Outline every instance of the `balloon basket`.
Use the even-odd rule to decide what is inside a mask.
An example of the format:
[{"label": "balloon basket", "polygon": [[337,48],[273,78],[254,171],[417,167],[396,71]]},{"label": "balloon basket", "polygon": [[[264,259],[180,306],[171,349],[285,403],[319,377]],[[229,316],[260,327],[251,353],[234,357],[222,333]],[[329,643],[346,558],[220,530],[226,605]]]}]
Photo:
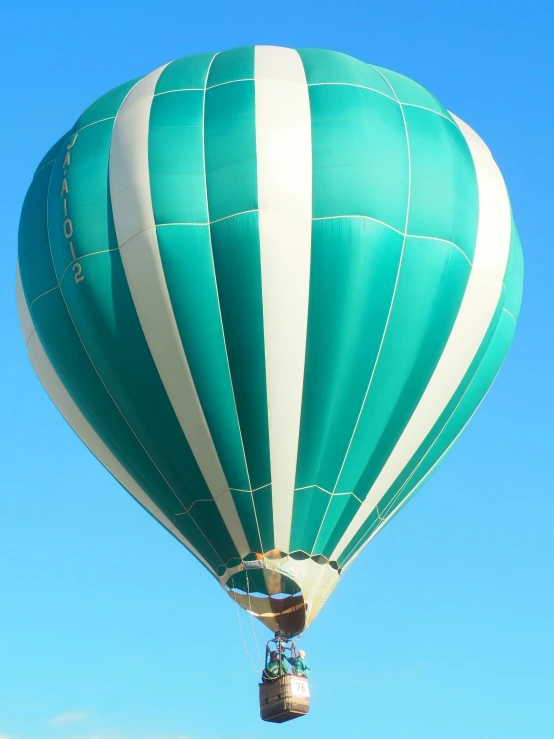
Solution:
[{"label": "balloon basket", "polygon": [[263,683],[259,685],[260,713],[262,720],[275,723],[282,723],[305,715],[309,712],[310,698],[308,680],[304,677],[293,675],[284,675],[269,683]]}]

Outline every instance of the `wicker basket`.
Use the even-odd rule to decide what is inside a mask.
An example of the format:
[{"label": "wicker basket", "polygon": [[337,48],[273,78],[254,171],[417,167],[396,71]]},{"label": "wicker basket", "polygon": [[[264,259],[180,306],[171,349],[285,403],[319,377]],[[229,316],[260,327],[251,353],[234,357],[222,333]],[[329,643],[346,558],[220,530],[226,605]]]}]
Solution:
[{"label": "wicker basket", "polygon": [[271,682],[259,685],[260,705],[260,713],[262,720],[277,723],[285,722],[304,715],[308,713],[310,699],[308,682],[307,678],[294,675],[284,675]]}]

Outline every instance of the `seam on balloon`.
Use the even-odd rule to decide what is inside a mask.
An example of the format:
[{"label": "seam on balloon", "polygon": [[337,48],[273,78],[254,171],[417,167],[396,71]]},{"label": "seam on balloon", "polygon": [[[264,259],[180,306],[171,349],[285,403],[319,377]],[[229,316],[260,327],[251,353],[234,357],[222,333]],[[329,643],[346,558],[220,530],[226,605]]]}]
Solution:
[{"label": "seam on balloon", "polygon": [[[37,332],[36,329],[33,324],[33,329],[31,333],[27,339],[25,343],[26,343],[26,347],[28,348],[29,343],[34,334],[38,333]],[[37,337],[38,339],[38,334]]]},{"label": "seam on balloon", "polygon": [[429,240],[442,242],[446,244],[450,245],[456,248],[464,257],[470,266],[471,267],[473,266],[472,262],[463,250],[463,249],[453,242],[439,237],[436,237],[420,235],[407,234],[407,238],[418,239],[425,239]]},{"label": "seam on balloon", "polygon": [[115,120],[116,116],[110,116],[105,118],[94,121],[76,130],[72,130],[64,140],[61,147],[71,138],[76,136],[82,131],[86,129],[99,123],[111,120]]},{"label": "seam on balloon", "polygon": [[[329,421],[326,425],[325,433],[320,443],[320,453],[317,465],[313,472],[313,479],[317,480],[319,478],[325,450],[328,443],[331,430],[330,421],[335,413],[339,396],[339,389],[344,373],[344,367],[341,362],[338,369],[338,375],[334,390],[330,399],[329,414]],[[333,492],[328,491],[318,486],[318,488],[330,496],[328,500],[315,538],[312,542],[312,554],[316,547],[320,534],[322,530],[328,513],[333,502]],[[355,71],[356,86],[352,89],[357,89],[357,96],[361,105],[362,117],[364,124],[364,144],[365,144],[367,124],[367,116],[365,102],[359,84],[359,80]],[[304,517],[301,537],[298,541],[304,541],[306,539],[306,545],[310,539],[306,534],[312,509],[312,505],[310,505]],[[350,59],[349,63],[352,69],[351,60]],[[312,230],[313,228],[313,215],[312,217]]]},{"label": "seam on balloon", "polygon": [[[447,111],[450,116],[451,116],[452,120],[454,123],[459,132],[463,134],[459,125],[454,114],[449,110]],[[464,140],[465,142],[465,138],[464,136]]]},{"label": "seam on balloon", "polygon": [[[416,451],[422,445],[422,434],[416,430],[414,434],[414,418],[420,425],[422,421],[422,415],[421,408],[425,407],[424,402],[429,403],[429,390],[435,390],[439,387],[437,377],[441,377],[441,373],[436,373],[431,380],[422,397],[423,403],[418,404],[418,407],[414,413],[407,428],[410,428],[411,433],[411,437],[408,437],[408,445],[403,450],[400,446],[400,454],[393,455],[389,458],[385,467],[387,471],[383,479],[391,481],[386,486],[390,488],[394,481],[398,476],[398,472],[391,476],[393,470],[390,463],[400,456],[400,460],[403,460],[401,469],[405,469],[406,466],[413,457]],[[344,552],[357,534],[366,524],[368,515],[371,511],[371,503],[373,506],[378,494],[383,497],[381,490],[375,489],[370,494],[363,507],[352,521],[335,548],[334,554],[340,551],[344,557]],[[488,178],[492,175],[499,178],[502,184],[503,192],[505,192],[505,186],[497,167],[491,157],[487,149],[482,150],[480,146],[476,146],[477,141],[472,141],[472,137],[464,131],[464,136],[470,147],[470,152],[476,164],[477,177],[481,185],[481,178]],[[434,418],[434,423],[428,424],[427,421],[433,420],[423,418],[423,426],[426,430],[425,437],[430,433],[434,425],[439,419],[463,378],[465,378],[471,362],[474,358],[475,352],[474,350],[471,355],[466,354],[463,360],[464,365],[467,359],[466,370],[463,371],[462,376],[458,377],[447,398],[444,398],[444,391],[438,397],[443,399],[442,405],[438,405],[435,397],[433,414]],[[483,264],[479,264],[479,248],[484,249],[485,238],[478,233],[476,247],[476,254],[473,265],[477,265],[478,273],[487,275],[489,285],[487,289],[488,294],[493,295],[497,293],[496,289],[499,285],[493,285],[494,293],[491,292],[491,279],[489,261],[481,257]],[[494,317],[493,309],[498,312],[502,307],[502,303],[497,303],[487,305],[487,319],[484,325],[482,322],[482,316],[479,317],[479,334],[482,341]],[[502,259],[502,262],[508,258],[508,234],[504,233],[507,220],[504,212],[502,231],[504,238],[501,245],[502,251],[495,252],[495,261]],[[451,336],[441,356],[441,361],[438,366],[440,366],[446,356],[452,365],[459,364],[459,358],[456,351],[452,349]],[[471,310],[466,308],[465,314],[462,313],[464,309],[464,301],[463,301],[456,321],[458,321],[461,312],[464,317],[464,321],[471,325],[475,319],[475,315]],[[498,227],[498,215],[505,209],[506,203],[504,203],[501,209],[495,207],[491,209],[491,214],[494,218],[494,225]],[[474,293],[469,305],[479,305],[476,299],[482,295],[484,291],[482,290],[476,294]],[[493,274],[493,283],[499,283],[501,279]],[[475,267],[474,267],[468,283],[468,287],[470,285]],[[494,171],[490,169],[489,164],[496,168]],[[488,222],[488,228],[491,228],[490,217]],[[434,397],[431,395],[432,403]],[[456,323],[453,329],[456,330]],[[447,353],[450,347],[450,354]],[[444,370],[444,363],[441,369]],[[450,384],[447,379],[447,386]],[[504,263],[504,273],[506,268]],[[455,374],[460,374],[457,370]],[[444,381],[444,371],[442,377]],[[380,484],[379,488],[384,487]],[[395,450],[399,448],[398,444]],[[409,449],[410,453],[406,454]]]},{"label": "seam on balloon", "polygon": [[361,503],[364,502],[352,491],[348,492],[334,493],[325,489],[318,485],[311,485],[297,488],[294,488],[294,492],[298,492],[306,490],[317,489],[327,494],[332,497],[351,496],[357,500]]},{"label": "seam on balloon", "polygon": [[131,242],[137,237],[147,232],[147,231],[151,231],[156,229],[156,225],[152,225],[154,226],[149,226],[135,233],[128,239],[123,243],[118,246],[119,250],[121,250]]},{"label": "seam on balloon", "polygon": [[[376,371],[386,336],[391,316],[399,280],[407,236],[410,210],[411,194],[411,156],[408,127],[405,115],[401,103],[400,108],[403,118],[405,130],[407,149],[408,177],[408,186],[405,225],[403,240],[395,282],[391,298],[390,305],[381,340],[373,368],[357,419],[333,489],[334,493],[339,482],[355,436]],[[316,537],[312,549],[313,552],[322,529],[331,503],[331,497],[323,517]],[[382,76],[390,87],[398,101],[400,103],[399,99],[392,85],[380,71],[372,67],[376,72]]]},{"label": "seam on balloon", "polygon": [[[189,226],[202,227],[206,227],[211,224],[207,222],[170,222],[164,223],[155,224],[155,226],[151,226],[144,230],[152,228],[157,228],[171,226]],[[136,233],[142,233],[143,231]]]},{"label": "seam on balloon", "polygon": [[[485,399],[501,369],[505,360],[503,360],[501,366],[495,375],[491,384],[480,402],[461,429],[450,444],[439,458],[414,488],[398,506],[388,513],[382,523],[353,555],[343,567],[343,570],[350,565],[366,546],[391,518],[397,510],[405,504],[417,491],[449,451],[463,432]],[[466,395],[469,391],[486,356],[485,352],[473,377],[459,401],[434,441],[422,459],[406,481],[395,495],[393,499],[386,507],[388,510],[394,502],[403,491],[417,470],[445,430],[448,424]],[[347,556],[359,545],[361,541],[367,534],[371,527],[361,535],[353,546],[351,541],[349,544],[337,558],[338,561],[347,552]]]},{"label": "seam on balloon", "polygon": [[[225,220],[229,218],[234,217],[234,215],[241,215],[241,212],[212,222],[202,223],[179,223],[157,224],[152,225],[145,228],[132,235],[129,239],[119,246],[119,249],[122,249],[138,236],[148,231],[154,230],[159,227],[168,226],[209,226],[213,223],[216,223],[222,220]],[[252,212],[256,212],[254,211],[245,211],[245,213]]]},{"label": "seam on balloon", "polygon": [[[319,489],[330,495],[317,532],[312,544],[311,554],[313,554],[315,549],[333,500],[336,484],[332,492],[330,492],[320,487]],[[367,124],[366,109],[360,87],[358,83],[357,75],[355,75],[356,79],[356,85],[352,85],[352,87],[358,90],[363,113],[363,118],[364,124]],[[331,414],[333,414],[335,409],[337,399],[335,394],[331,410]],[[322,460],[320,459],[316,474],[316,480],[319,475],[319,471],[321,467]],[[327,433],[323,442],[323,449],[327,441],[328,437],[328,433]],[[304,525],[304,532],[306,527],[307,520]],[[391,96],[384,96],[389,98]],[[374,90],[376,92],[380,91]]]},{"label": "seam on balloon", "polygon": [[[369,216],[354,214],[349,214],[345,215],[341,215],[321,217],[314,217],[312,221],[319,221],[339,219],[348,219],[348,218],[369,220],[373,222],[378,223],[403,236],[405,235],[404,232],[385,222]],[[406,237],[409,238],[438,241],[448,244],[456,248],[465,258],[470,266],[473,266],[472,262],[467,255],[459,245],[449,240],[439,237],[430,236],[424,235],[406,234]]]},{"label": "seam on balloon", "polygon": [[[482,264],[478,261],[479,248],[486,253],[486,241],[484,235],[488,236],[491,226],[498,228],[498,216],[503,215],[501,230],[503,241],[495,246],[496,250],[492,252],[495,261],[492,262],[492,267],[496,268],[501,265],[505,276],[509,254],[509,235],[505,228],[508,222],[508,214],[509,202],[502,177],[488,150],[479,144],[480,140],[469,128],[468,131],[462,130],[465,138],[468,143],[476,168],[478,183],[481,187],[483,180],[486,184],[493,177],[496,181],[496,185],[500,186],[498,193],[502,193],[502,202],[498,208],[498,197],[486,200],[481,205],[487,204],[490,210],[485,209],[481,207],[480,218],[485,211],[487,219],[487,228],[483,233],[478,229],[475,263],[479,272],[488,276],[488,296],[496,295],[501,278],[493,273],[491,280],[491,259],[481,257]],[[480,346],[482,346],[489,328],[494,325],[493,332],[499,319],[495,315],[502,310],[505,297],[501,292],[506,290],[502,281],[502,288],[499,292],[497,303],[487,305],[486,320],[485,324],[481,323],[484,316],[480,316],[479,334],[481,338]],[[369,502],[350,525],[334,551],[348,552],[352,549],[347,549],[356,535],[362,530],[367,520],[366,515],[369,509]],[[475,358],[475,348],[470,355],[463,358],[463,364],[467,358],[468,363],[462,377],[459,377],[449,396],[451,398],[467,374],[471,360]],[[404,453],[403,470],[417,451],[412,442],[420,438],[418,449],[421,444],[421,435],[411,439],[411,453],[407,459]],[[464,318],[467,323],[472,323],[475,319],[474,309],[466,312]],[[483,295],[483,291],[473,295],[469,305],[480,307],[477,299]],[[428,396],[428,392],[433,383],[434,376],[427,388],[423,397]],[[440,408],[436,407],[435,423],[440,417]],[[452,359],[458,359],[455,352],[451,351],[450,360],[453,364]],[[448,350],[448,344],[442,356],[443,358]],[[463,302],[459,312],[462,313],[464,307]],[[426,439],[431,429],[427,427]],[[376,494],[371,497],[375,500]],[[433,384],[436,388],[437,383]],[[415,417],[415,413],[411,420]]]},{"label": "seam on balloon", "polygon": [[[317,485],[313,487],[329,495],[329,497],[325,511],[321,520],[319,529],[312,545],[312,554],[316,546],[319,536],[324,524],[334,496],[334,491],[329,491]],[[363,113],[363,118],[364,124],[367,124],[367,117],[365,104],[358,81],[357,75],[355,72],[356,81],[357,85],[353,86],[357,89]],[[307,526],[310,513],[310,508],[305,517],[304,524],[300,541],[304,541]],[[337,395],[335,392],[330,410],[331,418],[335,411],[337,400]],[[321,443],[321,449],[324,450],[329,438],[329,426],[325,435]],[[314,473],[314,479],[317,480],[321,469],[322,458],[320,458],[317,468]],[[342,493],[339,495],[347,495],[351,494],[361,503],[358,497],[352,493]],[[312,216],[312,222],[315,220]],[[388,227],[388,224],[382,224]],[[339,378],[339,386],[340,384],[340,376]]]},{"label": "seam on balloon", "polygon": [[33,304],[41,298],[53,291],[57,289],[59,289],[59,285],[56,285],[56,286],[44,292],[32,300],[30,304],[29,305],[29,311],[31,311]]},{"label": "seam on balloon", "polygon": [[[209,223],[175,223],[157,224],[148,227],[134,236],[126,242],[120,246],[109,249],[97,251],[82,255],[75,259],[70,261],[66,266],[59,279],[60,285],[63,280],[66,273],[73,264],[88,257],[109,252],[118,251],[125,246],[137,235],[149,230],[164,226],[201,226],[206,227],[212,224],[240,215],[244,213],[257,212],[257,208],[256,210],[245,211],[218,219]],[[34,302],[59,286],[56,286],[35,298],[32,302]]]},{"label": "seam on balloon", "polygon": [[[196,549],[192,549],[184,536],[175,526],[164,512],[160,510],[142,486],[117,458],[95,430],[80,410],[59,378],[47,356],[38,336],[36,334],[36,342],[51,370],[84,424],[86,425],[97,440],[97,444],[102,447],[102,455],[98,456],[84,440],[81,427],[76,428],[69,424],[83,442],[114,478],[134,500],[162,525],[173,536],[182,544],[186,546],[206,568],[216,577],[216,571]],[[121,473],[128,476],[133,484],[134,488],[127,488],[120,478]],[[49,396],[53,399],[34,363],[33,366],[39,378]],[[149,505],[141,498],[136,489],[147,499]],[[66,421],[69,423],[66,414],[58,407]],[[28,341],[30,341],[36,333],[34,329]],[[108,463],[105,457],[106,453],[112,461]]]},{"label": "seam on balloon", "polygon": [[[224,217],[207,222],[178,222],[155,224],[156,228],[171,226],[209,226],[231,218],[250,213],[256,213],[259,209],[251,209],[231,214]],[[404,232],[385,222],[369,216],[358,214],[341,215],[320,217],[313,217],[311,221],[318,221],[338,219],[346,219],[350,218],[367,220],[378,223],[403,236]],[[459,245],[452,241],[439,237],[425,235],[407,234],[407,238],[409,238],[438,241],[452,246],[458,250],[464,257],[470,266],[473,266],[471,261],[465,252]]]},{"label": "seam on balloon", "polygon": [[[231,80],[213,85],[204,87],[196,87],[178,88],[170,90],[162,91],[155,93],[154,97],[160,96],[162,95],[180,92],[197,91],[202,92],[226,85],[232,84],[240,82],[251,81],[255,80],[252,78],[242,78],[244,79]],[[213,62],[213,58],[210,64],[210,69]],[[214,56],[216,56],[220,53],[219,53]],[[209,75],[209,68],[208,73]]]},{"label": "seam on balloon", "polygon": [[206,87],[206,90],[210,90],[219,87],[231,84],[243,82],[248,81],[254,82],[256,80],[253,78],[243,78],[241,79],[231,80],[219,83],[209,86]]},{"label": "seam on balloon", "polygon": [[[49,220],[49,210],[47,204],[47,234],[52,263],[58,286],[68,314],[74,327],[76,333],[93,368],[111,400],[125,422],[150,460],[162,479],[184,509],[185,506],[164,476],[144,446],[114,399],[95,365],[80,335],[62,290],[58,277],[54,261],[50,237]],[[221,556],[216,551],[204,533],[197,526],[208,543],[215,553],[219,560],[223,563]],[[53,167],[50,178],[47,193],[46,201],[48,205],[50,188],[54,169]]]},{"label": "seam on balloon", "polygon": [[[316,82],[307,84],[308,88],[312,87],[327,86],[339,86],[359,88],[374,92],[402,106],[418,108],[435,114],[451,123],[458,128],[456,122],[448,115],[423,105],[401,101],[398,97],[394,97],[384,92],[371,87],[358,84],[342,82]],[[188,88],[179,88],[155,93],[154,97],[172,93],[210,90],[219,87],[231,84],[249,81],[255,82],[254,78],[244,78],[242,79],[232,80],[220,83],[203,88],[192,87]]]},{"label": "seam on balloon", "polygon": [[119,251],[119,247],[103,250],[82,255],[75,259],[70,261],[64,269],[59,279],[59,283],[61,284],[67,272],[71,266],[77,262],[89,257],[97,255],[111,252],[115,251]]},{"label": "seam on balloon", "polygon": [[[240,78],[242,79],[231,80],[227,81],[204,87],[178,88],[170,90],[155,93],[154,97],[166,94],[181,92],[196,91],[202,91],[202,92],[226,85],[242,82],[249,81],[255,81],[254,78]],[[208,74],[210,69],[213,62],[213,58],[208,69]],[[218,52],[214,57],[218,55],[221,52]]]},{"label": "seam on balloon", "polygon": [[[447,130],[448,137],[453,154],[455,177],[455,185],[458,189],[460,182],[460,165],[458,148],[456,145],[452,131],[448,127]],[[454,235],[455,225],[458,222],[460,205],[459,200],[456,199],[454,211],[453,227],[452,232]],[[475,184],[477,188],[477,199],[478,197],[478,186],[475,166],[474,164],[473,171]],[[473,162],[473,159],[470,152],[470,158]]]},{"label": "seam on balloon", "polygon": [[517,322],[517,321],[515,317],[510,311],[505,308],[501,309],[510,316],[514,322],[515,325]]},{"label": "seam on balloon", "polygon": [[304,490],[309,489],[316,488],[328,494],[332,495],[333,493],[330,491],[318,485],[314,484],[315,485],[307,485],[299,487],[294,488],[295,492]]},{"label": "seam on balloon", "polygon": [[257,492],[260,490],[273,486],[271,482],[258,487],[248,490],[239,489],[235,488],[230,488],[231,491],[250,493]]},{"label": "seam on balloon", "polygon": [[315,82],[313,83],[308,83],[308,87],[331,86],[339,86],[350,87],[372,91],[383,96],[397,104],[398,100],[390,95],[384,92],[368,86],[364,86],[356,83],[338,82]]},{"label": "seam on balloon", "polygon": [[[194,518],[188,513],[186,514],[190,520],[197,528],[201,535],[206,541],[217,557],[222,564],[226,564],[221,555],[217,551],[206,535],[202,530]],[[187,547],[197,558],[199,554],[198,550],[194,546],[194,551],[191,550],[193,546],[188,540],[184,534],[177,528],[175,519],[179,515],[186,515],[183,513],[179,514],[174,514],[174,525],[176,530],[180,533],[183,538],[187,543]],[[216,574],[214,570],[210,567],[211,571]],[[195,500],[192,505],[196,502]],[[203,560],[206,559],[202,557]]]},{"label": "seam on balloon", "polygon": [[33,181],[39,173],[50,164],[56,162],[56,158],[50,160],[36,170],[33,176]]},{"label": "seam on balloon", "polygon": [[252,213],[258,212],[258,208],[242,211],[209,221],[205,222],[172,222],[156,224],[156,227],[175,226],[209,226],[222,221],[242,215]]},{"label": "seam on balloon", "polygon": [[258,212],[258,208],[254,208],[256,209],[251,209],[239,212],[226,216],[216,219],[210,221],[208,225],[210,225],[238,216],[246,214]]},{"label": "seam on balloon", "polygon": [[[259,491],[266,488],[271,487],[272,483],[270,483],[255,489],[250,490],[228,487],[214,495],[208,499],[194,499],[193,504],[197,502],[213,502],[218,500],[229,493],[237,492],[238,493],[242,493],[250,495],[251,493]],[[343,493],[346,494],[351,494],[349,493]],[[180,514],[174,514],[177,515],[182,515]]]},{"label": "seam on balloon", "polygon": [[[389,95],[381,91],[371,87],[353,83],[339,82],[318,82],[316,83],[309,83],[307,87],[324,86],[340,86],[351,87],[368,90],[377,93],[398,104],[405,107],[413,107],[422,109],[435,114],[445,119],[457,127],[456,122],[451,118],[443,113],[419,104],[401,102],[395,92],[395,97]],[[384,79],[387,79],[378,70],[373,67]],[[386,80],[388,85],[393,89],[388,80]]]},{"label": "seam on balloon", "polygon": [[[228,524],[222,509],[218,506],[219,511],[228,529],[234,545],[236,546],[234,538],[235,534],[245,539],[241,523],[232,500],[231,498],[231,508],[230,513],[235,513],[237,526],[233,528],[233,526]],[[182,357],[189,373],[190,371],[182,343],[178,328],[175,322],[175,317],[173,314],[173,307],[171,304],[171,299],[167,290],[167,285],[164,284],[165,290],[167,294],[167,299],[169,302],[169,306],[171,313],[171,318],[173,319],[176,337],[179,343],[179,347],[183,353]],[[129,96],[139,85],[146,83],[145,81],[157,74],[156,81],[158,80],[161,73],[168,65],[166,64],[156,70],[149,75],[138,82],[128,93],[118,113],[118,118]],[[220,465],[220,461],[218,457],[217,452],[213,446],[213,440],[211,437],[210,431],[203,413],[201,406],[199,406],[202,421],[205,425],[205,429],[207,433],[207,437],[213,448],[213,452],[218,465]],[[194,521],[195,524],[217,556],[221,559],[212,543],[208,538],[201,530],[199,525]],[[210,492],[215,500],[225,495],[225,491],[217,491],[215,495],[213,488],[210,488]],[[190,376],[191,387],[195,397],[196,402],[199,403],[199,401],[192,376]],[[149,90],[149,115],[151,107],[152,100],[155,89]],[[123,192],[127,188],[123,187],[114,198],[112,190],[110,193],[112,201],[112,206],[115,201],[115,197]],[[155,224],[154,224],[138,233],[143,233],[150,230],[155,229]],[[149,206],[152,216],[151,220],[154,221],[154,215],[152,209],[151,197],[150,196]],[[129,243],[140,234],[135,234],[125,243]],[[148,155],[146,151],[146,160],[145,165],[148,169]],[[163,266],[160,262],[160,267],[163,277],[165,281],[165,275],[163,275]],[[189,441],[183,427],[183,432],[186,440]],[[173,405],[175,398],[170,398],[171,405]],[[203,470],[200,467],[200,472],[204,478]],[[181,419],[178,418],[180,425],[183,426]],[[193,455],[198,463],[196,456],[193,451]],[[223,470],[220,471],[225,479]],[[133,303],[135,303],[135,296],[133,296]],[[225,488],[228,482],[225,480]],[[117,127],[117,118],[115,124]],[[130,116],[133,117],[133,112]],[[146,124],[149,122],[145,120]],[[157,237],[156,240],[156,246],[157,244]],[[184,504],[182,507],[185,508]]]},{"label": "seam on balloon", "polygon": [[[423,478],[397,507],[387,514],[383,524],[377,528],[366,542],[360,548],[352,559],[353,560],[386,523],[395,512],[397,508],[402,507],[407,501],[419,488],[447,453],[469,423],[490,390],[505,360],[505,357],[491,384],[480,402],[455,438]],[[388,511],[394,503],[405,489],[408,484],[417,470],[445,430],[466,395],[469,391],[477,375],[482,364],[485,359],[488,348],[488,345],[465,391],[431,445],[416,467],[405,482],[397,492],[393,498],[385,507]],[[353,538],[337,558],[337,559],[343,556],[345,552],[352,552],[371,529],[371,526],[357,539],[356,544],[352,545]],[[360,529],[366,524],[364,522]],[[498,323],[494,330],[496,331]]]},{"label": "seam on balloon", "polygon": [[[229,380],[235,412],[236,421],[242,449],[245,468],[251,497],[252,507],[255,519],[257,531],[262,551],[263,551],[263,543],[254,498],[242,431],[237,405],[226,340],[225,331],[222,315],[213,248],[211,229],[208,227],[208,233],[210,245],[210,253],[212,265],[214,284],[216,293],[218,310]],[[210,224],[210,215],[207,176],[205,131],[206,127],[206,113],[207,91],[215,86],[209,87],[208,84],[210,72],[214,61],[218,54],[215,54],[210,62],[206,75],[203,98],[202,121],[202,146],[204,185],[205,194],[206,212],[208,224]]]},{"label": "seam on balloon", "polygon": [[[320,86],[338,86],[353,87],[361,89],[365,89],[376,93],[402,106],[419,108],[435,114],[443,118],[458,127],[455,121],[447,115],[443,113],[419,104],[402,102],[398,97],[394,97],[384,92],[371,87],[358,84],[342,82],[316,82],[307,84],[308,88]],[[243,79],[232,80],[201,88],[194,87],[192,88],[179,88],[155,93],[154,97],[167,94],[181,92],[210,90],[219,87],[231,84],[249,81],[255,82],[255,78],[241,78]]]},{"label": "seam on balloon", "polygon": [[[63,141],[61,145],[62,147],[67,141],[67,140],[81,132],[83,130],[89,127],[98,123],[103,122],[109,120],[115,120],[115,116],[111,116],[106,118],[97,120],[90,123],[80,128],[75,131],[71,131],[68,135]],[[39,172],[41,172],[49,164],[56,162],[58,157],[56,157],[47,162],[34,172],[33,181]]]},{"label": "seam on balloon", "polygon": [[[182,515],[188,514],[193,507],[197,503],[213,503],[225,495],[229,493],[235,492],[242,493],[250,495],[251,493],[259,490],[263,488],[259,488],[254,491],[248,490],[242,490],[234,488],[227,488],[215,496],[205,499],[195,499],[188,508],[186,508],[183,512],[174,514],[174,518],[175,517]],[[269,486],[263,486],[265,488]]]},{"label": "seam on balloon", "polygon": [[[90,355],[78,330],[66,300],[60,285],[58,281],[58,286],[69,316],[74,326],[75,331],[92,366],[109,396],[129,428],[153,464],[168,487],[175,496],[184,509],[185,506],[157,466],[145,448],[129,422],[126,418],[113,397],[95,365]],[[57,279],[57,275],[54,263],[49,234],[49,228],[47,223],[48,238],[49,242],[52,260]],[[48,212],[47,214],[47,222],[48,220]]]},{"label": "seam on balloon", "polygon": [[[233,161],[223,165],[210,169],[208,173],[212,174],[215,172],[220,172],[225,169],[235,166],[235,165],[250,162],[252,161],[252,158],[243,158],[241,159],[237,159]],[[246,117],[248,116],[243,116]]]},{"label": "seam on balloon", "polygon": [[402,101],[398,101],[402,107],[410,107],[422,109],[435,114],[441,117],[449,122],[457,128],[457,124],[453,119],[441,112],[432,109],[422,105],[411,103],[407,103]]},{"label": "seam on balloon", "polygon": [[187,88],[180,88],[168,90],[164,91],[156,92],[153,97],[156,97],[168,94],[180,92],[185,92],[194,91],[203,92],[205,88],[203,87],[197,88],[199,87],[191,87]]},{"label": "seam on balloon", "polygon": [[209,498],[207,499],[200,499],[194,500],[190,506],[183,511],[184,512],[174,514],[174,518],[177,518],[179,516],[188,515],[190,511],[196,503],[215,503],[214,498]]}]

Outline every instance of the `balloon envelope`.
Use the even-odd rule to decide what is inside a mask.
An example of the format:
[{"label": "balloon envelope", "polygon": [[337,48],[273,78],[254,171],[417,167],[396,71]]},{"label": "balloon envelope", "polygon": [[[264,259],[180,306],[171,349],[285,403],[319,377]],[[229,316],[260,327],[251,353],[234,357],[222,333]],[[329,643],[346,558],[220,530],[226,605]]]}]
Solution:
[{"label": "balloon envelope", "polygon": [[273,629],[298,634],[317,614],[345,568],[426,479],[453,444],[490,387],[511,343],[521,300],[523,272],[521,248],[502,176],[482,140],[420,85],[401,75],[331,51],[258,46],[182,58],[109,92],[92,105],[46,155],[36,171],[22,210],[19,242],[18,307],[31,362],[50,397],[81,439],[123,486],[204,564],[231,596]]}]

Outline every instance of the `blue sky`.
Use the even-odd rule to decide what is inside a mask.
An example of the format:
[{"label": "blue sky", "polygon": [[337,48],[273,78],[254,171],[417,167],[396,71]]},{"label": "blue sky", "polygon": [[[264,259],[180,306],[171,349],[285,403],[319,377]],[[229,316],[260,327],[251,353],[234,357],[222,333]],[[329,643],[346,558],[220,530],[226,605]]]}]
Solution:
[{"label": "blue sky", "polygon": [[[0,39],[4,83],[2,127],[4,179],[0,204],[5,241],[0,254],[0,293],[4,358],[0,366],[1,437],[0,580],[0,739],[263,739],[267,737],[375,737],[379,739],[551,739],[554,735],[554,631],[554,487],[551,464],[554,453],[553,324],[550,300],[554,262],[550,221],[554,205],[552,5],[547,2],[423,0],[415,2],[308,1],[116,2],[98,0],[92,3],[20,2],[3,11]],[[524,302],[513,348],[492,391],[450,456],[415,498],[358,559],[303,640],[312,668],[313,711],[308,718],[280,727],[261,724],[257,714],[257,678],[243,648],[235,606],[188,553],[134,503],[78,441],[46,397],[28,364],[15,313],[14,278],[19,210],[34,169],[43,154],[88,104],[107,90],[179,56],[255,43],[331,48],[401,72],[424,84],[487,141],[506,178],[527,261]],[[253,661],[258,661],[249,619],[241,619]]]}]

